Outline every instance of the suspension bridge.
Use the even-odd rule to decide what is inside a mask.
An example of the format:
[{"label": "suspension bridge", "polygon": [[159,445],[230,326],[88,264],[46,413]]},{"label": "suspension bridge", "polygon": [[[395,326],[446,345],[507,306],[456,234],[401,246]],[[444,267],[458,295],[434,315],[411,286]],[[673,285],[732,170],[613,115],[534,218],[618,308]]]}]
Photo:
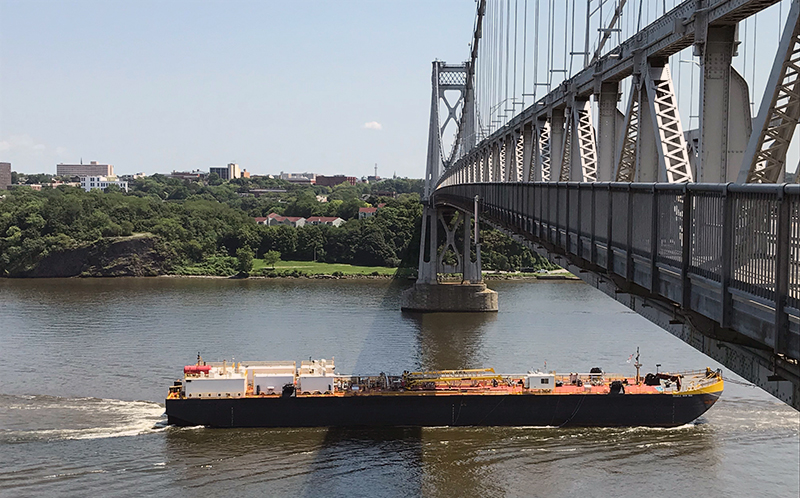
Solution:
[{"label": "suspension bridge", "polygon": [[[794,182],[799,144],[792,141],[800,113],[800,0],[478,0],[469,53],[465,63],[433,62],[431,112],[418,283],[404,295],[404,309],[427,311],[497,311],[498,296],[482,284],[478,219],[500,229],[795,408],[800,409],[800,188]],[[461,273],[463,283],[449,286],[440,282],[442,273]]]}]

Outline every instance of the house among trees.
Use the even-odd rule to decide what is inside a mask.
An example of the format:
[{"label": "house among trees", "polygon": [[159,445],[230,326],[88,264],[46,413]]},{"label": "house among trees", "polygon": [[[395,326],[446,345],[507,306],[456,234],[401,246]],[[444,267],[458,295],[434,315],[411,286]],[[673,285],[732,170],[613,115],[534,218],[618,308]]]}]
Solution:
[{"label": "house among trees", "polygon": [[359,214],[358,212],[359,219],[365,219],[374,216],[375,213],[386,205],[385,203],[381,203],[374,207],[365,207],[359,208]]},{"label": "house among trees", "polygon": [[287,217],[281,216],[275,213],[270,213],[267,217],[266,224],[270,226],[281,225],[288,225],[292,226],[296,228],[304,226],[306,222],[306,218],[300,217]]},{"label": "house among trees", "polygon": [[306,219],[305,223],[313,225],[329,225],[339,227],[345,220],[339,217],[327,217],[313,216]]}]

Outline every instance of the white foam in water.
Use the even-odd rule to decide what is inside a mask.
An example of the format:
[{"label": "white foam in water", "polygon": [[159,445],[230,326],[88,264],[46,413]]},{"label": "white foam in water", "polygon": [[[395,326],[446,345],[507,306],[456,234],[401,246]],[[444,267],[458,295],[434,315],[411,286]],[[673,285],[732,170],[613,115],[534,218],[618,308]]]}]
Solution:
[{"label": "white foam in water", "polygon": [[163,405],[154,402],[91,398],[65,398],[49,396],[13,396],[15,399],[6,405],[2,411],[7,415],[19,421],[14,429],[2,431],[2,437],[18,441],[37,440],[72,439],[76,440],[134,436],[148,434],[166,430]]}]

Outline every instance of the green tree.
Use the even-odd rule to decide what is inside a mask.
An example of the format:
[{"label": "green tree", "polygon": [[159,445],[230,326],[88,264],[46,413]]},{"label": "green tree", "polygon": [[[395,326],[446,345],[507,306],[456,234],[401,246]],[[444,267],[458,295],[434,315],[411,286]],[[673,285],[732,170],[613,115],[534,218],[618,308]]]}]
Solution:
[{"label": "green tree", "polygon": [[367,266],[397,266],[400,262],[396,258],[394,252],[385,240],[384,233],[379,229],[377,225],[372,224],[361,232],[353,255],[353,264]]},{"label": "green tree", "polygon": [[315,260],[324,259],[324,237],[322,231],[319,226],[311,225],[307,225],[297,229],[297,249],[296,254],[298,259],[305,260]]},{"label": "green tree", "polygon": [[259,252],[263,254],[271,250],[277,250],[282,256],[290,257],[294,254],[297,248],[297,229],[288,225],[266,226],[262,231],[262,238]]},{"label": "green tree", "polygon": [[210,173],[207,177],[208,184],[216,186],[217,185],[221,185],[222,181],[217,173]]},{"label": "green tree", "polygon": [[245,275],[249,275],[253,268],[253,257],[254,259],[253,251],[247,246],[238,248],[236,252],[237,262],[237,268],[240,273]]},{"label": "green tree", "polygon": [[359,212],[359,208],[364,207],[368,207],[366,203],[357,198],[351,198],[344,201],[340,206],[338,210],[338,216],[346,220],[357,218]]},{"label": "green tree", "polygon": [[264,254],[263,258],[265,265],[269,265],[273,269],[275,268],[275,264],[280,260],[281,255],[278,251],[270,250]]}]

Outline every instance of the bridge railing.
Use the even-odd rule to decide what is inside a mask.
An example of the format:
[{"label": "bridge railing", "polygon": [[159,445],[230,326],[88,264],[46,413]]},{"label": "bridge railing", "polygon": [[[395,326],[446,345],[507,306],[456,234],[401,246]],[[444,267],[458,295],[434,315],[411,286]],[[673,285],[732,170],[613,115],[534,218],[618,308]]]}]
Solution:
[{"label": "bridge railing", "polygon": [[541,182],[537,183],[492,183],[458,184],[442,187],[435,191],[434,202],[470,209],[477,194],[483,215],[492,221],[589,269],[606,273],[625,286],[631,285],[667,300],[677,307],[696,312],[716,322],[723,328],[731,328],[778,354],[800,359],[800,185],[584,183]]}]

